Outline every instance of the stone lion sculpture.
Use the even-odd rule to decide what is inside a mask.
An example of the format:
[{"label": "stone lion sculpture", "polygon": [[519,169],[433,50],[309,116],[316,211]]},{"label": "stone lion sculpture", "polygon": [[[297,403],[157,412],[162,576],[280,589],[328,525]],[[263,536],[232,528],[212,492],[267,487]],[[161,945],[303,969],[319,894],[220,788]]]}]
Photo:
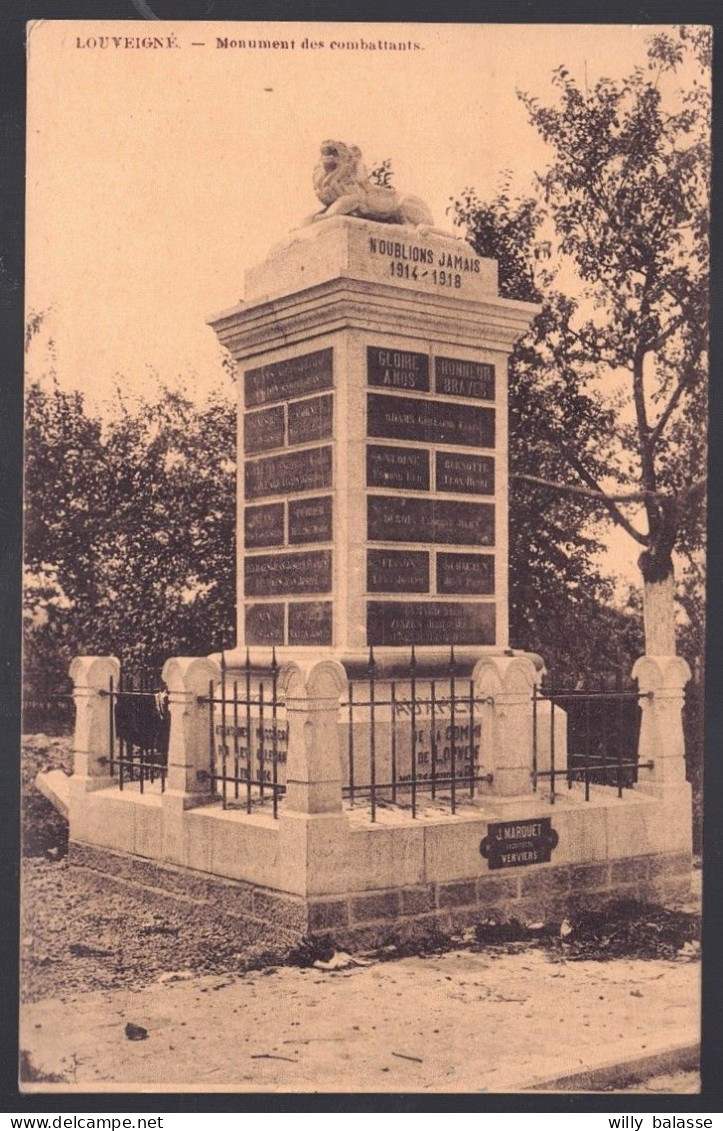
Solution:
[{"label": "stone lion sculpture", "polygon": [[313,174],[313,184],[317,197],[325,207],[305,220],[307,224],[337,215],[351,215],[370,220],[420,227],[432,226],[434,222],[430,210],[424,201],[415,196],[400,194],[396,189],[375,184],[370,179],[359,148],[337,141],[328,140],[322,143],[320,157]]}]

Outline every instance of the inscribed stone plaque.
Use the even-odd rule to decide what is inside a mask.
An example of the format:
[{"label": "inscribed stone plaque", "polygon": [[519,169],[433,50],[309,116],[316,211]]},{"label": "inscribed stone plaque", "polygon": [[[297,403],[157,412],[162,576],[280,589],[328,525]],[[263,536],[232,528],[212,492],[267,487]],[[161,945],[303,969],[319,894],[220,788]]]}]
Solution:
[{"label": "inscribed stone plaque", "polygon": [[288,503],[289,521],[289,540],[290,544],[330,541],[332,537],[332,496],[327,496],[292,501]]},{"label": "inscribed stone plaque", "polygon": [[254,507],[245,507],[244,519],[245,548],[258,548],[284,544],[284,512],[283,503],[275,503]]},{"label": "inscribed stone plaque", "polygon": [[245,609],[245,642],[250,645],[271,645],[284,643],[284,604],[246,604]]},{"label": "inscribed stone plaque", "polygon": [[427,552],[415,551],[377,550],[370,548],[367,552],[367,589],[371,592],[388,592],[429,593],[429,556]]},{"label": "inscribed stone plaque", "polygon": [[332,451],[330,446],[291,453],[285,453],[246,463],[245,468],[245,495],[250,499],[330,487],[332,480]]},{"label": "inscribed stone plaque", "polygon": [[285,400],[311,392],[331,387],[333,383],[333,350],[329,348],[297,357],[266,365],[245,372],[245,407],[250,407]]},{"label": "inscribed stone plaque", "polygon": [[488,448],[494,447],[495,433],[494,409],[470,405],[436,402],[431,400],[376,394],[367,394],[368,436],[381,437]]},{"label": "inscribed stone plaque", "polygon": [[289,603],[288,645],[330,645],[332,641],[332,602],[319,602]]},{"label": "inscribed stone plaque", "polygon": [[494,557],[490,554],[445,553],[437,552],[437,591],[442,594],[489,595],[494,593]]},{"label": "inscribed stone plaque", "polygon": [[495,393],[495,370],[492,364],[441,357],[435,358],[435,390],[438,394],[493,401]]},{"label": "inscribed stone plaque", "polygon": [[288,405],[288,437],[290,445],[304,443],[331,437],[332,433],[333,409],[333,397],[330,393],[323,396],[297,402],[293,402]]},{"label": "inscribed stone plaque", "polygon": [[429,360],[427,354],[369,346],[367,350],[368,385],[422,391],[430,391]]},{"label": "inscribed stone plaque", "polygon": [[430,486],[429,452],[420,450],[378,445],[367,445],[367,486],[397,488],[405,490],[428,490]]},{"label": "inscribed stone plaque", "polygon": [[494,545],[494,504],[385,496],[368,496],[368,540],[381,541],[489,546]]},{"label": "inscribed stone plaque", "polygon": [[370,601],[367,605],[367,645],[391,646],[432,645],[437,644],[450,645],[495,644],[495,605],[490,603],[428,601],[392,602]]},{"label": "inscribed stone plaque", "polygon": [[272,408],[253,413],[247,413],[244,418],[244,450],[247,455],[275,448],[284,446],[284,410],[282,406]]},{"label": "inscribed stone plaque", "polygon": [[436,491],[490,495],[494,493],[494,458],[487,456],[475,456],[456,453],[436,452]]},{"label": "inscribed stone plaque", "polygon": [[247,556],[244,563],[246,596],[274,596],[282,594],[313,593],[323,593],[331,590],[331,550],[299,553]]},{"label": "inscribed stone plaque", "polygon": [[512,867],[522,866],[550,861],[552,850],[557,846],[559,838],[556,830],[552,828],[550,816],[531,819],[522,819],[515,821],[497,822],[489,824],[487,834],[480,843],[480,854],[487,859],[491,870]]}]

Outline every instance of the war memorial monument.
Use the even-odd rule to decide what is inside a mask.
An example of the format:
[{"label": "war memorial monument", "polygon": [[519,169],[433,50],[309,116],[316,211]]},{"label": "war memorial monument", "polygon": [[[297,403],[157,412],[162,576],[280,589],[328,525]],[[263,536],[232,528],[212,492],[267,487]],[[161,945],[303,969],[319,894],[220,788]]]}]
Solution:
[{"label": "war memorial monument", "polygon": [[473,924],[491,913],[530,920],[564,915],[571,906],[603,903],[618,894],[657,898],[687,889],[691,865],[691,802],[685,775],[681,712],[688,669],[679,657],[642,657],[635,666],[641,716],[637,750],[625,751],[603,732],[587,738],[596,758],[575,764],[568,755],[566,706],[542,691],[543,658],[516,651],[508,628],[508,357],[538,308],[499,297],[496,261],[480,258],[467,242],[437,228],[423,200],[371,182],[355,146],[325,141],[312,179],[321,208],[245,274],[244,300],[209,322],[238,371],[237,647],[209,657],[169,657],[164,669],[170,724],[167,751],[150,750],[119,721],[124,693],[114,657],[79,657],[72,665],[76,704],[75,767],[69,799],[71,861],[272,923],[291,937],[326,934],[346,946]]}]

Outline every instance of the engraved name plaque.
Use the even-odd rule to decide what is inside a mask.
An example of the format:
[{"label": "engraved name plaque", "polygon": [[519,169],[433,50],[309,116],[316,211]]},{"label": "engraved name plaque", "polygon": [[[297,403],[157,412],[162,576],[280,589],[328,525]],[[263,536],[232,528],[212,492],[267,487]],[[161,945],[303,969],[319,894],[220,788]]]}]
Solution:
[{"label": "engraved name plaque", "polygon": [[479,406],[437,402],[430,400],[379,394],[367,394],[368,436],[488,448],[494,447],[495,437],[495,422],[494,409]]},{"label": "engraved name plaque", "polygon": [[427,354],[369,346],[367,352],[368,385],[422,391],[430,391],[429,360]]},{"label": "engraved name plaque", "polygon": [[437,591],[442,594],[489,595],[494,594],[494,557],[490,554],[461,554],[438,552],[437,557]]},{"label": "engraved name plaque", "polygon": [[379,445],[367,445],[367,485],[372,486],[408,490],[429,490],[430,484],[429,455],[427,451]]},{"label": "engraved name plaque", "polygon": [[290,603],[289,610],[288,641],[289,645],[330,645],[332,641],[332,602],[318,602]]},{"label": "engraved name plaque", "polygon": [[284,400],[311,392],[331,387],[333,383],[333,350],[329,348],[297,357],[266,365],[246,371],[244,379],[245,404],[246,408]]},{"label": "engraved name plaque", "polygon": [[288,433],[290,445],[305,443],[328,438],[332,436],[333,404],[333,397],[330,393],[323,396],[297,402],[290,403],[288,407]]},{"label": "engraved name plaque", "polygon": [[392,602],[370,601],[367,605],[367,644],[380,646],[453,644],[458,645],[493,645],[495,641],[495,605],[490,603],[428,601],[424,602]]},{"label": "engraved name plaque", "polygon": [[246,454],[252,454],[284,446],[284,410],[281,405],[273,408],[254,413],[246,414],[244,420],[244,450]]},{"label": "engraved name plaque", "polygon": [[474,456],[457,453],[436,452],[436,487],[437,491],[490,495],[494,494],[494,458],[486,456]]},{"label": "engraved name plaque", "polygon": [[435,361],[435,390],[438,394],[493,401],[495,393],[495,370],[492,364],[441,357],[437,357]]},{"label": "engraved name plaque", "polygon": [[523,818],[515,821],[489,823],[487,835],[481,840],[479,848],[480,854],[488,861],[490,870],[550,862],[551,853],[559,841],[558,832],[551,826],[551,817]]},{"label": "engraved name plaque", "polygon": [[284,608],[282,604],[246,604],[245,609],[245,642],[250,645],[275,645],[284,643]]},{"label": "engraved name plaque", "polygon": [[283,503],[276,503],[255,507],[245,507],[244,524],[245,548],[256,548],[283,545],[284,539],[284,510]]},{"label": "engraved name plaque", "polygon": [[292,544],[330,541],[332,537],[332,498],[328,496],[291,501],[288,505],[289,521],[289,542]]},{"label": "engraved name plaque", "polygon": [[245,495],[250,499],[330,487],[332,480],[332,450],[329,446],[292,453],[286,453],[246,463],[245,468]]},{"label": "engraved name plaque", "polygon": [[380,592],[429,593],[429,556],[427,552],[415,551],[377,550],[371,549],[367,551],[367,587],[369,592]]},{"label": "engraved name plaque", "polygon": [[490,546],[494,544],[494,504],[439,500],[423,498],[401,498],[390,496],[370,496],[367,501],[368,525],[368,537],[370,541],[381,541]]},{"label": "engraved name plaque", "polygon": [[245,596],[274,596],[284,594],[323,593],[331,591],[331,551],[324,550],[290,554],[261,555],[245,557]]}]

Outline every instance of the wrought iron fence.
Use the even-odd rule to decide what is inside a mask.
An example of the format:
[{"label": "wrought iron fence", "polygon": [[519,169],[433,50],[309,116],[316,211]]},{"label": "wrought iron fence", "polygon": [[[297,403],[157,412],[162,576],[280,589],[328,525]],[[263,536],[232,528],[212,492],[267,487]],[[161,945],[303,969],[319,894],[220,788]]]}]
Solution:
[{"label": "wrought iron fence", "polygon": [[[540,779],[549,779],[549,801],[554,804],[557,783],[562,780],[570,789],[575,782],[583,782],[586,801],[590,799],[590,785],[614,786],[621,798],[624,789],[635,785],[640,768],[652,768],[653,762],[639,762],[638,751],[642,700],[653,696],[640,694],[630,681],[626,687],[622,675],[600,676],[593,682],[580,680],[574,688],[555,685],[554,674],[548,674],[541,686],[533,688],[532,790],[537,792]],[[566,715],[566,765],[556,762],[557,751],[556,713],[563,709]],[[549,704],[549,723],[541,718],[540,704]],[[541,765],[541,750],[547,764]]]},{"label": "wrought iron fence", "polygon": [[142,794],[147,784],[158,785],[162,793],[165,789],[170,728],[170,717],[167,692],[161,686],[152,686],[152,681],[142,675],[135,678],[121,676],[116,687],[111,676],[107,692],[109,717],[108,722],[109,743],[108,762],[110,777],[116,778],[121,791],[129,783],[137,783]]},{"label": "wrought iron fence", "polygon": [[199,699],[209,707],[210,784],[212,792],[220,794],[223,809],[244,807],[249,814],[255,804],[262,805],[270,799],[274,818],[278,817],[278,805],[286,790],[285,776],[287,736],[285,703],[279,694],[279,669],[274,648],[270,666],[253,665],[247,651],[242,677],[229,679],[225,658],[222,653],[220,681],[209,681],[208,696]]},{"label": "wrought iron fence", "polygon": [[[407,808],[415,819],[431,802],[456,813],[459,805],[489,793],[494,779],[485,745],[495,700],[479,694],[469,671],[459,666],[452,646],[444,673],[421,665],[412,646],[408,662],[378,665],[370,648],[368,661],[348,668],[347,693],[340,703],[339,728],[342,753],[342,795],[351,807],[369,806],[372,823],[377,821],[379,807]],[[614,786],[620,794],[635,783],[639,769],[653,766],[638,760],[641,695],[619,677],[599,678],[596,686],[559,687],[549,675],[533,689],[531,705],[530,772],[533,791],[538,792],[542,780],[549,784],[549,801],[553,804],[561,784],[583,783],[586,801],[592,785]],[[243,667],[229,670],[222,654],[220,679],[209,681],[208,693],[198,699],[208,707],[209,770],[201,773],[224,808],[251,810],[269,803],[275,819],[286,791],[287,703],[279,688],[280,667],[273,649],[270,664],[252,663],[248,650]],[[565,764],[558,749],[558,721],[565,711]],[[158,765],[147,759],[149,769]]]},{"label": "wrought iron fence", "polygon": [[341,704],[342,727],[346,730],[346,759],[342,791],[352,807],[361,799],[369,799],[372,822],[376,821],[378,803],[400,805],[407,798],[412,817],[416,818],[421,799],[448,801],[452,814],[463,797],[472,799],[494,779],[482,766],[483,732],[482,710],[491,700],[477,696],[474,681],[460,674],[452,646],[445,676],[430,676],[420,669],[412,646],[409,662],[394,669],[392,674],[380,673],[371,648],[366,669],[349,678],[347,698]]}]

